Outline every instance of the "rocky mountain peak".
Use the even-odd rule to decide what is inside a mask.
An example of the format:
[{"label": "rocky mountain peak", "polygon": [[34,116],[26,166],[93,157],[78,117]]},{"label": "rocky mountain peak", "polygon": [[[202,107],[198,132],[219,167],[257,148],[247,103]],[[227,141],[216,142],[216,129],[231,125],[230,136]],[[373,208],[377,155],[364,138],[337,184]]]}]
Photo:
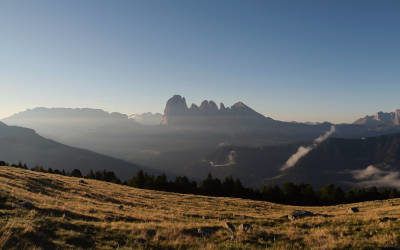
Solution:
[{"label": "rocky mountain peak", "polygon": [[394,113],[393,112],[387,113],[381,111],[377,113],[376,112],[375,117],[374,115],[375,120],[380,121],[385,123],[390,122],[392,121],[394,117]]},{"label": "rocky mountain peak", "polygon": [[221,102],[220,105],[220,109],[219,107],[220,111],[225,111],[226,109],[225,105],[223,105],[225,104]]},{"label": "rocky mountain peak", "polygon": [[195,104],[191,104],[190,108],[188,109],[192,112],[198,112],[199,111],[199,107]]},{"label": "rocky mountain peak", "polygon": [[199,108],[201,112],[208,114],[217,114],[219,110],[218,107],[214,101],[208,101],[206,100],[202,102]]},{"label": "rocky mountain peak", "polygon": [[366,116],[355,121],[354,124],[364,125],[371,126],[383,125],[392,126],[396,126],[400,125],[400,109],[398,109],[393,112],[386,112],[380,111],[373,115]]},{"label": "rocky mountain peak", "polygon": [[199,107],[195,104],[192,104],[188,109],[185,98],[179,95],[175,95],[167,101],[163,118],[163,124],[177,124],[188,122],[189,120],[193,123],[199,122],[203,119],[205,121],[211,119],[210,116],[220,116],[225,118],[223,119],[230,119],[229,116],[233,119],[237,119],[241,117],[248,119],[249,118],[253,118],[263,120],[267,118],[258,113],[246,105],[242,101],[236,103],[230,107],[227,107],[222,103],[218,106],[214,101],[210,100],[203,100]]},{"label": "rocky mountain peak", "polygon": [[398,109],[395,111],[394,120],[395,125],[400,125],[400,109]]},{"label": "rocky mountain peak", "polygon": [[250,108],[242,102],[240,101],[238,102],[237,102],[234,104],[233,104],[231,108],[233,109],[240,110],[245,110],[252,109]]},{"label": "rocky mountain peak", "polygon": [[181,115],[185,114],[188,110],[187,104],[185,98],[179,95],[174,95],[173,97],[168,100],[165,108],[164,113],[166,115]]}]

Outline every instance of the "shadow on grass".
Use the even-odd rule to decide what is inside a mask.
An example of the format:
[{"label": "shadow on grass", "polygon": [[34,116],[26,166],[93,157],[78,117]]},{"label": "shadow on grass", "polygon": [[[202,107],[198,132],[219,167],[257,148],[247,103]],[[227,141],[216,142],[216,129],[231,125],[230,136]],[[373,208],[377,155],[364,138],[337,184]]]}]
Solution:
[{"label": "shadow on grass", "polygon": [[68,191],[68,188],[65,188],[64,183],[60,181],[52,179],[46,178],[28,178],[26,186],[27,186],[28,191],[35,193],[39,193],[51,196],[52,195],[54,195],[54,191],[59,191],[64,192]]},{"label": "shadow on grass", "polygon": [[44,216],[55,217],[64,217],[68,219],[72,219],[79,220],[96,222],[101,221],[99,218],[94,217],[86,215],[75,213],[67,210],[63,210],[50,208],[36,208],[36,209],[40,215]]}]

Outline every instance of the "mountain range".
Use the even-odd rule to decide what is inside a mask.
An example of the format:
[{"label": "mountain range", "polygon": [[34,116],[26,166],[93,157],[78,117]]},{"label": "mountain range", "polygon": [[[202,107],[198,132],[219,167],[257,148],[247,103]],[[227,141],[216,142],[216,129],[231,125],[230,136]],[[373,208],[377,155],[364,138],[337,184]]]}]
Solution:
[{"label": "mountain range", "polygon": [[[210,172],[221,178],[231,175],[240,178],[248,185],[259,185],[272,179],[279,182],[287,179],[300,181],[301,178],[291,177],[299,168],[293,168],[283,174],[280,169],[287,159],[302,145],[311,145],[315,139],[331,129],[332,123],[302,123],[281,121],[262,115],[240,101],[230,106],[226,106],[222,103],[218,105],[213,101],[205,100],[200,105],[192,104],[188,106],[185,98],[176,94],[165,103],[164,115],[147,113],[131,116],[119,113],[110,113],[99,109],[37,108],[21,112],[3,120],[7,124],[32,128],[40,135],[73,147],[83,148],[132,163],[144,166],[173,175],[186,175],[193,178],[203,178]],[[396,122],[397,113],[386,113],[380,112],[378,116],[368,116],[351,124],[337,124],[331,137],[346,139],[346,144],[362,138],[377,137],[382,135],[400,133],[400,127]],[[307,177],[319,172],[314,169],[305,169],[303,179],[318,184]],[[338,182],[337,178],[328,180]],[[338,169],[348,168],[341,165]],[[370,122],[371,119],[380,122]]]}]

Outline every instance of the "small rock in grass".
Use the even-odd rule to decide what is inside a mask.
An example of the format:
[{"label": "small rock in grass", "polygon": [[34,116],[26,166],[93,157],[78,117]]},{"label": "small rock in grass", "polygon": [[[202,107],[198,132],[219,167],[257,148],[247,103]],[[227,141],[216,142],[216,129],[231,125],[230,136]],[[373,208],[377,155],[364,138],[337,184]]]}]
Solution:
[{"label": "small rock in grass", "polygon": [[293,212],[289,215],[288,214],[288,219],[293,221],[294,220],[306,217],[313,216],[315,215],[312,212],[304,210],[296,210]]},{"label": "small rock in grass", "polygon": [[348,210],[349,213],[355,213],[359,212],[359,208],[357,207],[350,207]]},{"label": "small rock in grass", "polygon": [[222,227],[214,227],[210,226],[212,227],[204,227],[198,228],[197,232],[199,232],[197,233],[203,237],[208,237],[210,236],[220,229]]},{"label": "small rock in grass", "polygon": [[215,227],[209,226],[211,227],[202,227],[195,229],[197,228],[184,229],[180,232],[182,232],[182,234],[187,235],[198,237],[208,237],[215,233],[217,231],[223,227]]},{"label": "small rock in grass", "polygon": [[105,221],[107,222],[111,222],[116,220],[116,218],[114,216],[110,215],[106,215],[104,218]]},{"label": "small rock in grass", "polygon": [[134,242],[137,244],[143,245],[147,243],[147,240],[142,238],[136,238],[138,239],[134,239]]},{"label": "small rock in grass", "polygon": [[146,230],[146,237],[149,238],[153,238],[156,234],[156,230],[154,229],[150,229]]},{"label": "small rock in grass", "polygon": [[34,204],[28,201],[24,201],[20,203],[20,206],[27,209],[32,209],[36,206],[32,205]]},{"label": "small rock in grass", "polygon": [[398,218],[390,217],[382,217],[384,218],[379,218],[380,223],[381,222],[396,221],[397,219]]},{"label": "small rock in grass", "polygon": [[97,213],[97,210],[92,208],[90,210],[89,208],[89,213],[92,214]]}]

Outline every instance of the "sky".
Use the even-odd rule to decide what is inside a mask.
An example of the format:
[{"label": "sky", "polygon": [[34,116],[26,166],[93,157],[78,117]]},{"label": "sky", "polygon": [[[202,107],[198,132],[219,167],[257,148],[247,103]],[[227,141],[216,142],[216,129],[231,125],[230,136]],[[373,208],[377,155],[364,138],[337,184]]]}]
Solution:
[{"label": "sky", "polygon": [[44,1],[1,0],[0,8],[0,119],[19,111],[40,106],[49,107],[90,107],[125,113],[162,112],[167,99],[176,93],[185,96],[189,104],[198,103],[206,99],[231,105],[237,101],[242,101],[261,113],[279,120],[350,122],[362,116],[382,110],[391,111],[400,107],[400,1],[360,1],[311,1],[203,0],[199,1],[185,0],[146,0],[142,1],[128,0]]}]

